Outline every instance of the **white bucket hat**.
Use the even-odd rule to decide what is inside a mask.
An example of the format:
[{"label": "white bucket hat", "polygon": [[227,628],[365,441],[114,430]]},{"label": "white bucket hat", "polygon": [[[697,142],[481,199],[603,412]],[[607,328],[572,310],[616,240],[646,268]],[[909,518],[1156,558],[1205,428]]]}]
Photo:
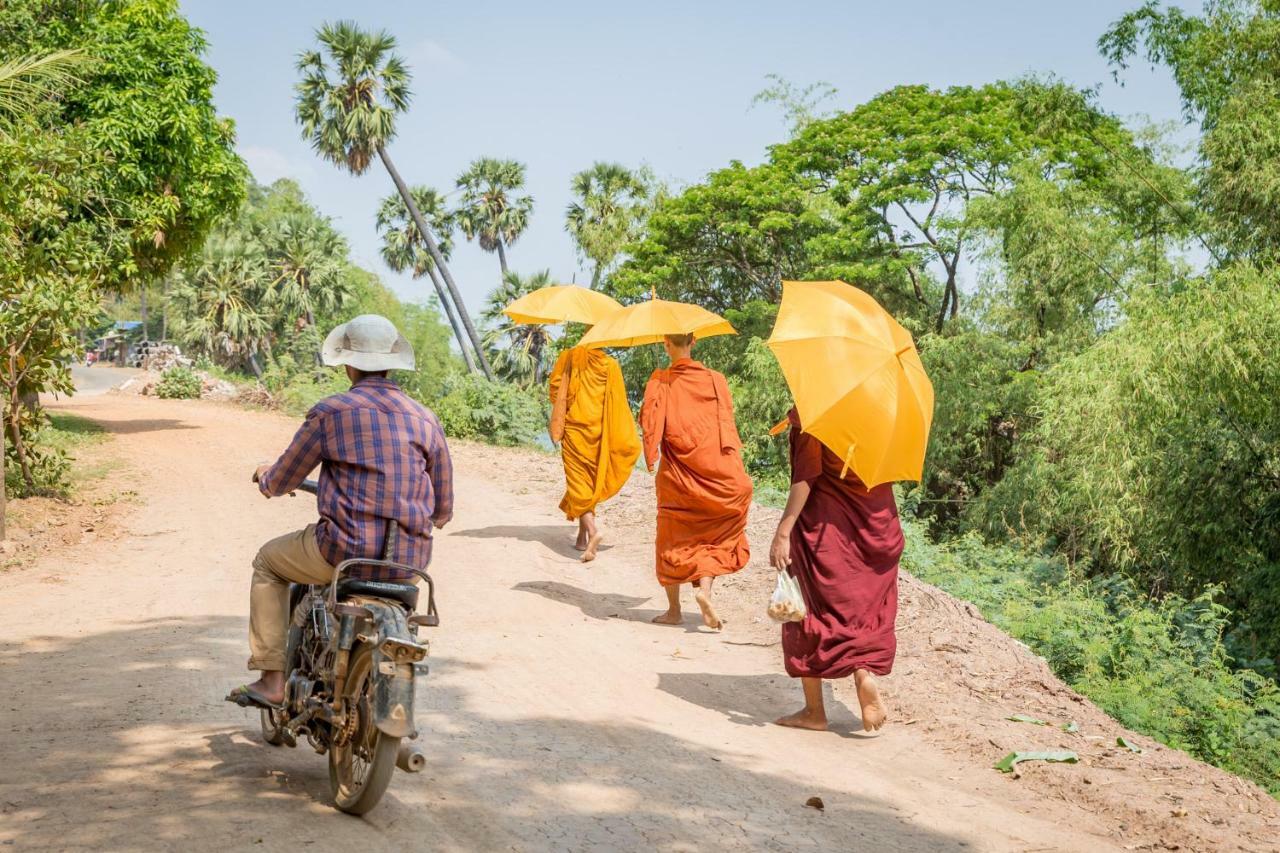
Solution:
[{"label": "white bucket hat", "polygon": [[377,372],[385,370],[412,370],[416,367],[414,353],[410,343],[389,320],[379,315],[368,314],[358,316],[332,330],[325,340],[322,349],[322,361],[329,366],[348,365],[364,372]]}]

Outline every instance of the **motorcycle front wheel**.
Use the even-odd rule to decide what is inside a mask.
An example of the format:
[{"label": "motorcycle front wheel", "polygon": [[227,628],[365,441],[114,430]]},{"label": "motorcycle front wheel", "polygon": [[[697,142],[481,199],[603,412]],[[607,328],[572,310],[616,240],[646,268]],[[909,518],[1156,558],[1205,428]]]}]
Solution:
[{"label": "motorcycle front wheel", "polygon": [[357,716],[350,726],[352,733],[345,744],[333,746],[329,751],[329,763],[331,790],[338,810],[355,815],[363,815],[375,807],[388,786],[394,771],[400,738],[386,736],[373,725],[371,706],[373,647],[362,645],[353,652],[348,671],[346,691],[348,712]]}]

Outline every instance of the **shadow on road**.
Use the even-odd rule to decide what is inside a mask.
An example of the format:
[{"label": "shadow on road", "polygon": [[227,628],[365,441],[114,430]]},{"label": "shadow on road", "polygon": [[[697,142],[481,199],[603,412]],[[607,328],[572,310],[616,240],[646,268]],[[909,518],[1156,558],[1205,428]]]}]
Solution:
[{"label": "shadow on road", "polygon": [[[571,557],[576,561],[582,554],[573,547],[573,540],[577,529],[568,523],[559,525],[497,525],[449,532],[451,536],[481,539],[514,539],[519,541],[541,543],[559,555]],[[602,555],[612,547],[606,539],[599,550]]]},{"label": "shadow on road", "polygon": [[[770,726],[777,718],[798,710],[804,705],[799,682],[780,673],[775,675],[731,675],[707,673],[659,673],[658,689],[683,700],[724,714],[733,723],[750,726]],[[836,698],[829,683],[824,683],[824,698],[830,726],[829,731],[843,737],[859,739],[863,738],[861,718]]]},{"label": "shadow on road", "polygon": [[200,428],[177,419],[163,418],[112,419],[102,417],[95,412],[91,419],[107,432],[115,434],[131,434],[148,432],[178,430],[191,430]]},{"label": "shadow on road", "polygon": [[[258,740],[255,716],[220,701],[230,678],[241,677],[246,624],[235,616],[127,622],[118,629],[75,637],[38,637],[0,644],[0,676],[6,686],[0,802],[0,842],[18,849],[160,850],[447,849],[828,849],[961,850],[965,842],[912,824],[888,803],[750,768],[747,760],[684,740],[672,731],[635,722],[523,716],[514,701],[498,715],[475,708],[476,675],[463,662],[442,660],[439,674],[420,684],[418,719],[429,766],[420,776],[397,773],[382,804],[363,820],[330,809],[326,761],[308,749],[269,748]],[[703,691],[747,697],[729,713],[758,721],[772,701],[770,683],[713,676],[662,676],[662,689],[688,699]],[[547,687],[566,693],[592,688],[587,681]],[[827,802],[824,814],[803,807],[815,795]]]}]

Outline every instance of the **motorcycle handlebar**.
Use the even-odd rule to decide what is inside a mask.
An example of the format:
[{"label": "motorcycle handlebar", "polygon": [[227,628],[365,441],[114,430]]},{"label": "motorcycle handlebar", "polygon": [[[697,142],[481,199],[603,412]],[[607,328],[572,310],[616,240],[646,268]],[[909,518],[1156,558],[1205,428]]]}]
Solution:
[{"label": "motorcycle handlebar", "polygon": [[[318,481],[309,479],[304,481],[297,487],[296,491],[302,491],[310,493],[314,495],[317,494],[318,485]],[[258,483],[259,481],[256,471],[252,477],[252,482]]]}]

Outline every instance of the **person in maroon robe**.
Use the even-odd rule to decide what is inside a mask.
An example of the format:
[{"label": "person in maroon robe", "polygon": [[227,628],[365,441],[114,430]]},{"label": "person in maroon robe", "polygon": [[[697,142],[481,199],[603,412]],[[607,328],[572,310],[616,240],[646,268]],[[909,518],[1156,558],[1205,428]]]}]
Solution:
[{"label": "person in maroon robe", "polygon": [[842,475],[843,461],[811,435],[802,432],[795,408],[789,412],[792,477],[790,494],[771,546],[770,562],[777,571],[789,570],[802,589],[807,611],[803,621],[782,624],[782,645],[787,675],[801,679],[806,707],[776,721],[779,725],[818,730],[827,728],[821,680],[854,676],[865,730],[878,730],[887,718],[875,678],[890,673],[895,656],[898,564],[904,542],[891,483],[867,489],[851,471]]}]

